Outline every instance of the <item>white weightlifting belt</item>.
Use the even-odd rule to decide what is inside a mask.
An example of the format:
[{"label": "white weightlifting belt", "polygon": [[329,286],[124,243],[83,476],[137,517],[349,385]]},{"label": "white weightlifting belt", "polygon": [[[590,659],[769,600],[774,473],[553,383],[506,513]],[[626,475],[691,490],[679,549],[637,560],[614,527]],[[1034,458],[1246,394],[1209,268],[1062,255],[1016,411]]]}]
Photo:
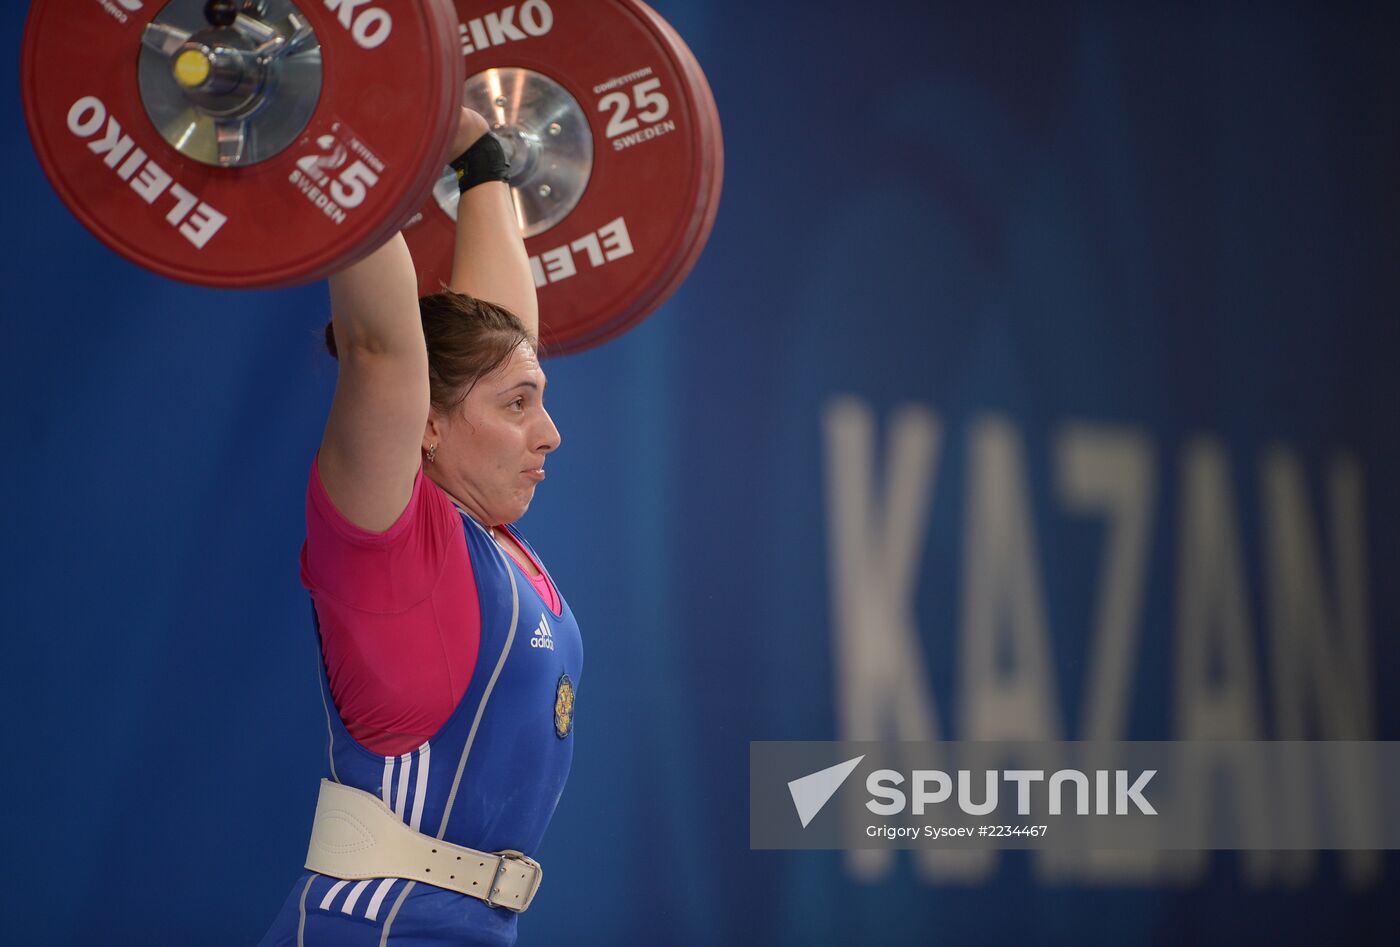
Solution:
[{"label": "white weightlifting belt", "polygon": [[491,905],[523,913],[529,906],[543,878],[541,865],[516,850],[488,853],[445,842],[417,832],[400,820],[378,796],[323,778],[305,867],[326,876],[352,880],[393,877],[414,880],[480,899]]}]

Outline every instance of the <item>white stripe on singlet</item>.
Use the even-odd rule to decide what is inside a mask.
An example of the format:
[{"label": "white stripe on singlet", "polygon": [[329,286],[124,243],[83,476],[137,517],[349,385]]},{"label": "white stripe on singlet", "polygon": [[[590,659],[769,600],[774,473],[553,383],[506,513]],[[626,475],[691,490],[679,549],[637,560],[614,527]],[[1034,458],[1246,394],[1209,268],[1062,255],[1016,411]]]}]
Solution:
[{"label": "white stripe on singlet", "polygon": [[333,901],[338,894],[350,883],[345,880],[341,880],[332,886],[326,894],[320,904],[320,909],[329,911]]},{"label": "white stripe on singlet", "polygon": [[410,824],[411,828],[418,832],[420,826],[427,790],[429,768],[430,744],[426,742],[419,748],[418,764],[413,809]]},{"label": "white stripe on singlet", "polygon": [[405,813],[409,780],[409,772],[412,756],[412,752],[399,757],[399,767],[397,781],[397,791],[394,803],[392,807],[394,812],[402,818]]},{"label": "white stripe on singlet", "polygon": [[370,885],[370,879],[360,881],[352,888],[341,909],[342,913],[349,914],[353,914],[354,909],[362,893]]},{"label": "white stripe on singlet", "polygon": [[334,758],[334,733],[332,727],[328,701],[326,695],[326,684],[323,659],[318,653],[318,660],[323,671],[318,674],[318,693],[321,697],[327,726],[328,738],[328,747],[327,747],[329,767],[334,781],[340,782],[336,769]]},{"label": "white stripe on singlet", "polygon": [[385,878],[379,882],[369,902],[365,917],[369,920],[377,920],[379,910],[389,891],[399,879],[393,878]]},{"label": "white stripe on singlet", "polygon": [[384,757],[384,770],[382,786],[382,799],[386,806],[391,806],[390,789],[392,781],[392,770],[395,757]]}]

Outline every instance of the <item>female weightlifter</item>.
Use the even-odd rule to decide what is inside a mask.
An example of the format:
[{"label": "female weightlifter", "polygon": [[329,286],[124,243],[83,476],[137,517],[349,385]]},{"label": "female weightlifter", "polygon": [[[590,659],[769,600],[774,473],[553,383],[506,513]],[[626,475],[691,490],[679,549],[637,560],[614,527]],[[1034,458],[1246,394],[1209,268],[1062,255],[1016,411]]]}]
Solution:
[{"label": "female weightlifter", "polygon": [[325,434],[310,470],[301,576],[311,595],[323,662],[321,684],[329,740],[327,764],[308,863],[263,942],[267,945],[507,945],[515,942],[518,912],[527,907],[540,878],[535,853],[562,791],[572,757],[573,695],[583,659],[574,617],[530,546],[511,525],[524,514],[561,438],[543,404],[546,379],[537,355],[538,313],[534,282],[510,199],[504,155],[481,116],[464,109],[452,152],[462,192],[450,289],[418,300],[415,270],[401,234],[330,280],[332,317],[326,340],[340,368]]}]

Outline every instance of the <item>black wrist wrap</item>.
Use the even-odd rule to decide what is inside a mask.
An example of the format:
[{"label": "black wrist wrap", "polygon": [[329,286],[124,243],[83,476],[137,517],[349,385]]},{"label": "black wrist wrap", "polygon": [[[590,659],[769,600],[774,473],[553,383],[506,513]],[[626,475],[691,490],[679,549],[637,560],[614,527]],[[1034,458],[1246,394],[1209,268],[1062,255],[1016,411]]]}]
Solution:
[{"label": "black wrist wrap", "polygon": [[494,181],[509,181],[509,165],[500,142],[492,135],[488,133],[481,138],[466,151],[450,162],[450,166],[456,171],[459,191],[463,193],[479,184]]}]

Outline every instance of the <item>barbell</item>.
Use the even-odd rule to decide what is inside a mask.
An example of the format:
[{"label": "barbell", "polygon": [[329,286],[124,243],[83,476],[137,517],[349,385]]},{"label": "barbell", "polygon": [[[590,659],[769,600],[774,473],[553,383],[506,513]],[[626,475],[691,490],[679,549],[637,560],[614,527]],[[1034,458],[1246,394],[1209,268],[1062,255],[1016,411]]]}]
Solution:
[{"label": "barbell", "polygon": [[542,342],[553,355],[578,351],[621,334],[659,307],[688,275],[706,244],[717,213],[723,177],[723,145],[718,111],[701,67],[675,30],[640,0],[358,0],[34,0],[26,26],[20,70],[26,119],[39,162],[65,205],[107,246],[138,265],[170,278],[213,288],[275,288],[319,280],[367,255],[397,231],[406,233],[423,294],[437,291],[450,277],[457,197],[453,173],[444,162],[460,104],[485,115],[508,153],[514,204],[539,294]]}]

